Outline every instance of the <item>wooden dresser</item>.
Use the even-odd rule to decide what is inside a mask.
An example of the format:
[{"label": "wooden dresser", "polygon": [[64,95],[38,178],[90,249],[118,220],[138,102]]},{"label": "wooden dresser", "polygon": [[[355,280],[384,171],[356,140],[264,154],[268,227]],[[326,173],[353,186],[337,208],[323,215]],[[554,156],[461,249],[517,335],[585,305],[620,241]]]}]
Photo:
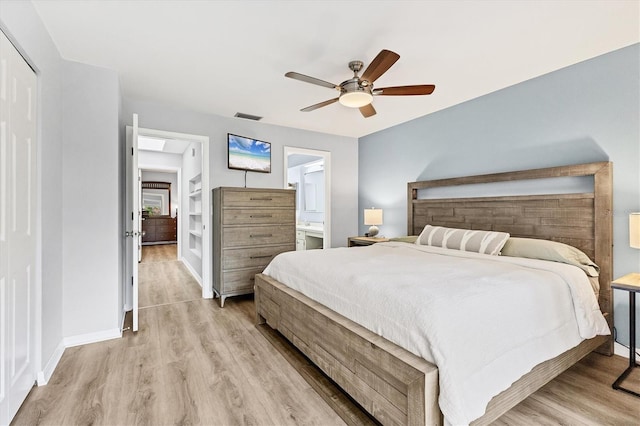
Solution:
[{"label": "wooden dresser", "polygon": [[148,245],[160,242],[177,242],[177,219],[170,217],[143,217],[142,224],[142,230],[144,233],[142,237],[142,243]]},{"label": "wooden dresser", "polygon": [[265,189],[221,187],[213,189],[213,287],[222,308],[226,297],[254,292],[254,276],[262,272],[276,254],[295,250],[296,229],[295,224],[295,191],[286,189]]}]

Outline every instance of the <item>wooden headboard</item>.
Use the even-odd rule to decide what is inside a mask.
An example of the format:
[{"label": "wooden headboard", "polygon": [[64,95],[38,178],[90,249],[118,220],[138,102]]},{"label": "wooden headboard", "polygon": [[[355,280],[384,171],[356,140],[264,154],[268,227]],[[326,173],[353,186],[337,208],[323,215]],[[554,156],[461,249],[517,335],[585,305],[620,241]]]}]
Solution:
[{"label": "wooden headboard", "polygon": [[[418,235],[426,225],[508,232],[515,237],[546,239],[565,243],[582,250],[600,266],[600,289],[599,302],[601,310],[605,314],[611,330],[613,330],[613,309],[611,288],[612,272],[612,162],[600,162],[584,164],[445,179],[408,183],[408,235]],[[594,176],[593,192],[585,193],[459,198],[418,199],[418,190],[427,191],[431,188],[499,182],[579,176]],[[611,338],[608,345],[599,349],[609,354],[613,352],[613,342]]]}]

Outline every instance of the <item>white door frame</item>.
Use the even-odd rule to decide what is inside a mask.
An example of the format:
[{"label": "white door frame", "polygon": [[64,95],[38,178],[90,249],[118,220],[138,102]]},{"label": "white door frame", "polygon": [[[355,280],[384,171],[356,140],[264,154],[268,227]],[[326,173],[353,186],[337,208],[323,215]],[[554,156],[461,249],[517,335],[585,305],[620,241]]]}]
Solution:
[{"label": "white door frame", "polygon": [[[209,299],[213,298],[213,291],[211,277],[211,241],[210,237],[211,215],[211,199],[209,179],[210,174],[209,159],[209,137],[200,135],[190,134],[138,127],[138,135],[158,138],[182,140],[192,142],[198,142],[202,144],[202,218],[203,227],[202,244],[202,297]],[[130,292],[126,292],[124,311],[132,309],[132,300]],[[127,125],[127,138],[131,135],[131,127]],[[178,238],[181,239],[181,233],[179,228]],[[131,276],[130,271],[127,271],[127,277]],[[178,216],[185,216],[181,214]]]},{"label": "white door frame", "polygon": [[331,199],[331,152],[297,147],[284,146],[284,155],[283,188],[288,189],[288,156],[294,154],[309,155],[323,158],[324,161],[325,197],[324,228],[323,239],[323,248],[331,248],[331,204],[332,206]]}]

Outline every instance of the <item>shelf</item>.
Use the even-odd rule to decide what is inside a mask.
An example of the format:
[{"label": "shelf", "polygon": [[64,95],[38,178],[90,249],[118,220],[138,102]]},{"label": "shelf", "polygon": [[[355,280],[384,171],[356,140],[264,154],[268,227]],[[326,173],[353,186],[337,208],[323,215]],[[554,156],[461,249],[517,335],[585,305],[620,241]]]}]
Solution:
[{"label": "shelf", "polygon": [[203,207],[202,180],[201,174],[198,174],[190,179],[188,188],[189,192],[188,203],[188,209],[189,248],[192,254],[201,259],[202,259],[202,239],[203,235],[202,231],[203,221],[202,213]]}]

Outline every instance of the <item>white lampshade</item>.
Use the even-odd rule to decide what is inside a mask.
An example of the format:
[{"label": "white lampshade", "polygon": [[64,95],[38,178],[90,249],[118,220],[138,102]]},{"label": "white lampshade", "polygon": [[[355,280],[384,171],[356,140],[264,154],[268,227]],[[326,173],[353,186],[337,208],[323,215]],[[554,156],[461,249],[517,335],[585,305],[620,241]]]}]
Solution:
[{"label": "white lampshade", "polygon": [[640,249],[640,213],[631,213],[629,216],[629,233],[630,247]]},{"label": "white lampshade", "polygon": [[370,209],[364,209],[364,225],[383,225],[383,209],[378,209],[372,208]]},{"label": "white lampshade", "polygon": [[339,101],[342,105],[353,108],[359,108],[366,105],[370,104],[373,98],[370,92],[363,91],[355,91],[351,92],[344,93],[339,97]]},{"label": "white lampshade", "polygon": [[371,209],[364,209],[364,225],[371,225],[368,232],[368,236],[373,237],[378,236],[379,228],[375,225],[381,225],[383,222],[383,213],[382,209],[376,209],[372,207]]}]

